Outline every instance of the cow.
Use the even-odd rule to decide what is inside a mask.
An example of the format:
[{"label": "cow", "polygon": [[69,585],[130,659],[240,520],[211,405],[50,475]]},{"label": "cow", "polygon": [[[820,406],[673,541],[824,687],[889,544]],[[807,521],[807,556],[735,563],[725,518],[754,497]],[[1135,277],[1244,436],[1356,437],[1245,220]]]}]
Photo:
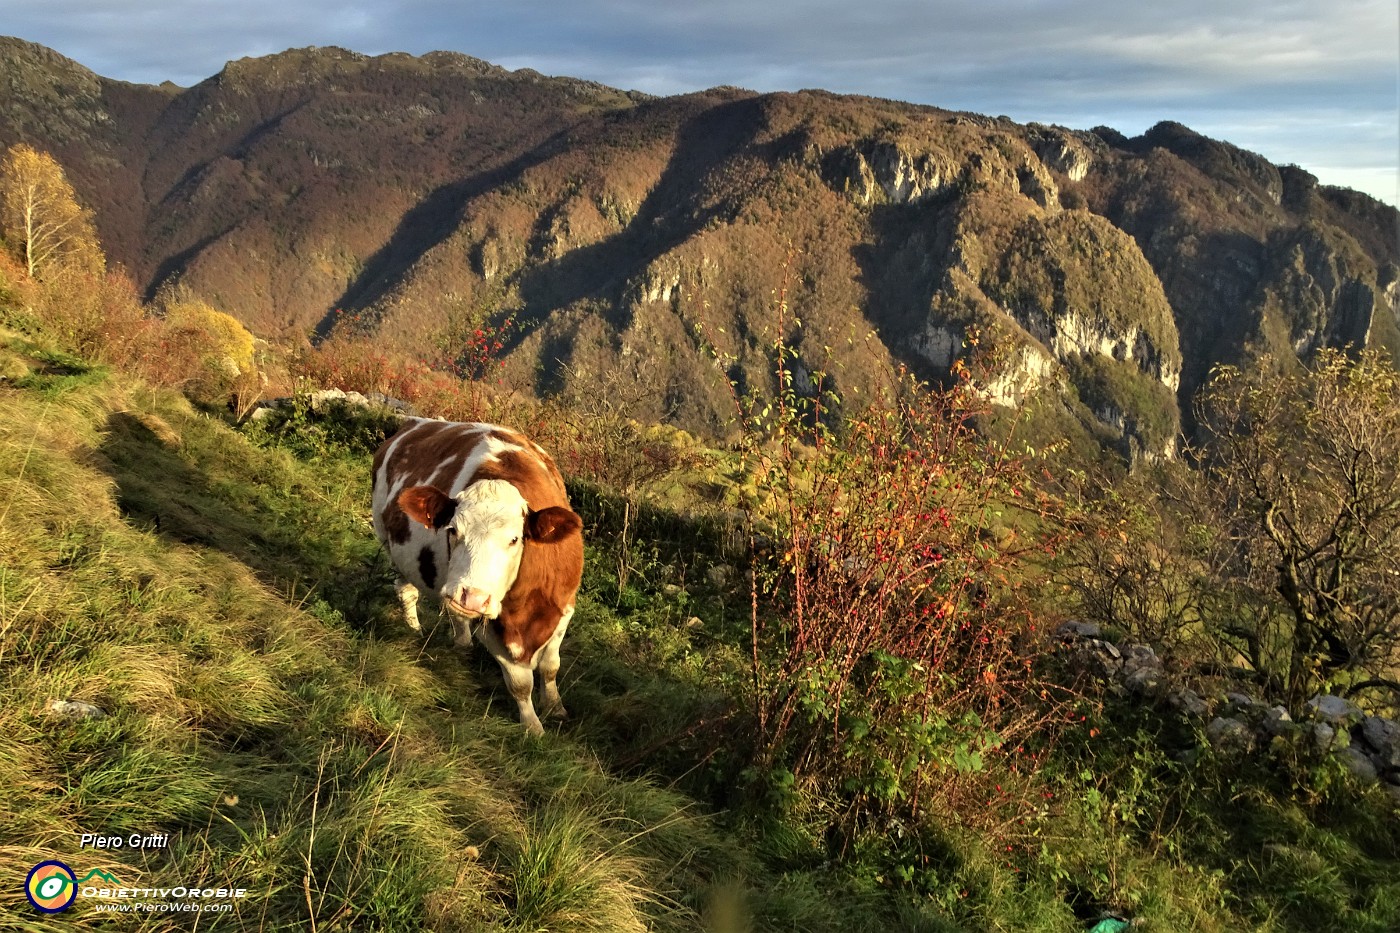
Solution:
[{"label": "cow", "polygon": [[495,425],[411,418],[379,447],[373,461],[373,526],[397,573],[396,589],[409,628],[421,632],[417,609],[420,592],[435,594],[448,611],[457,647],[470,650],[473,636],[499,663],[507,688],[518,705],[520,721],[533,736],[544,732],[532,700],[535,670],[542,676],[541,706],[544,716],[566,716],[555,681],[560,664],[559,649],[573,614],[583,566],[582,519],[570,508],[562,477],[551,457],[537,444],[515,431]]}]

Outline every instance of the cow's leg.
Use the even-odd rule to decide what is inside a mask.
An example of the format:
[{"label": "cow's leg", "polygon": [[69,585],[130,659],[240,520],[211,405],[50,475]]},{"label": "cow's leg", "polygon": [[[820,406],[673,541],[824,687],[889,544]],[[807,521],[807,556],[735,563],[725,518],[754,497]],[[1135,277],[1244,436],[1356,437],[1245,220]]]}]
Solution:
[{"label": "cow's leg", "polygon": [[406,623],[413,631],[422,632],[417,612],[417,607],[419,599],[419,591],[413,584],[400,578],[396,583],[396,592],[403,608]]},{"label": "cow's leg", "polygon": [[560,697],[556,680],[560,664],[559,650],[574,610],[571,606],[564,614],[552,638],[543,646],[538,665],[542,683],[541,707],[545,717],[567,718],[567,712]]},{"label": "cow's leg", "polygon": [[519,664],[497,656],[508,689],[518,705],[520,721],[531,735],[539,736],[543,734],[543,727],[535,711],[532,699],[534,680],[533,670],[527,665]]}]

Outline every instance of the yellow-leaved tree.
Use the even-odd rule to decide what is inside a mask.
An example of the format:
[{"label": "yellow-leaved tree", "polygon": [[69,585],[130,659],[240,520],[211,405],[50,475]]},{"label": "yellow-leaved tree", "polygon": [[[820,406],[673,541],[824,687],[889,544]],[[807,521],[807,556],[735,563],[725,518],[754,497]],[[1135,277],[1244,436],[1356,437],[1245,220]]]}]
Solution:
[{"label": "yellow-leaved tree", "polygon": [[50,155],[22,143],[9,148],[0,167],[0,228],[24,264],[29,275],[36,280],[46,280],[68,271],[99,277],[105,272],[105,259],[98,240],[90,212],[80,204],[59,163]]},{"label": "yellow-leaved tree", "polygon": [[239,321],[180,288],[164,295],[164,342],[172,349],[175,358],[186,360],[193,365],[186,378],[186,391],[197,400],[212,403],[227,401],[232,395],[242,398],[261,382],[257,369],[255,354],[255,338]]}]

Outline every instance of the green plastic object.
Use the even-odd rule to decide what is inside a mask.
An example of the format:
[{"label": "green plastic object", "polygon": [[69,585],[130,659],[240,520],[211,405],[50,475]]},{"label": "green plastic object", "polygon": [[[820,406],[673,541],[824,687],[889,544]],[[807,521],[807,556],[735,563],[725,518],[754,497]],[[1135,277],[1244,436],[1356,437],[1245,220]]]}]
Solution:
[{"label": "green plastic object", "polygon": [[1131,925],[1128,921],[1112,917],[1107,917],[1097,922],[1087,933],[1119,933],[1129,929]]}]

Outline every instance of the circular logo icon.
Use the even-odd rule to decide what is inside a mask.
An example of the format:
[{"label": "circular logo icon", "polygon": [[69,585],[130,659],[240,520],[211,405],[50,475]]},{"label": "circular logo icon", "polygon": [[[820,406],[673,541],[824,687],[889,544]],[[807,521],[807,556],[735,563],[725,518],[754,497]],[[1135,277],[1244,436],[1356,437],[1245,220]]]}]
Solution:
[{"label": "circular logo icon", "polygon": [[26,879],[25,892],[30,903],[41,912],[56,913],[67,909],[77,897],[77,886],[75,874],[66,864],[55,860],[38,863],[29,873]]}]

